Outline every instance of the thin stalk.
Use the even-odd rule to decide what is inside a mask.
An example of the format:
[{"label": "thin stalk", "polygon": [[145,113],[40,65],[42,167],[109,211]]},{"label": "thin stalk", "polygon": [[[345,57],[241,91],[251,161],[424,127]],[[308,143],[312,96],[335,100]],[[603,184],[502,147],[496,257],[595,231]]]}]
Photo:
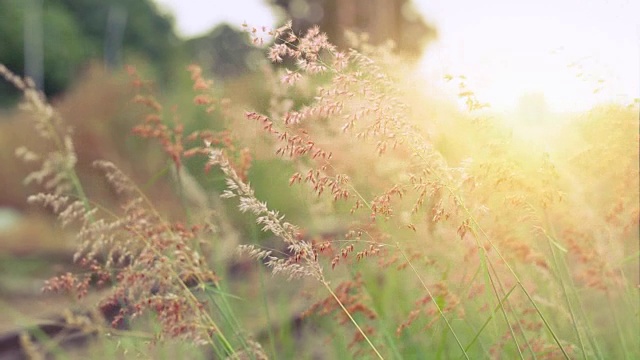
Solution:
[{"label": "thin stalk", "polygon": [[[388,328],[387,324],[383,324],[378,328],[383,335],[385,341],[390,350],[392,351],[394,358],[399,359],[403,358],[396,344],[396,340],[394,340],[393,335],[389,334]],[[368,286],[363,286],[363,290],[370,298],[374,298],[371,293]],[[350,269],[350,275],[352,279],[356,277],[354,269]],[[359,240],[358,242],[377,244],[377,243],[364,240]],[[377,309],[379,314],[382,309]],[[348,242],[352,242],[352,240],[347,240]],[[384,317],[380,316],[379,318],[381,319]],[[335,241],[340,243],[340,240]],[[367,233],[369,235],[365,230],[363,233]]]},{"label": "thin stalk", "polygon": [[[569,284],[569,289],[571,289],[573,297],[577,303],[577,307],[579,318],[584,319],[584,323],[586,326],[586,335],[598,358],[603,359],[604,357],[594,334],[594,331],[591,323],[582,305],[581,296],[576,293],[576,286],[571,275],[568,267],[566,261],[562,261],[562,264],[564,271],[567,275],[567,280]],[[550,235],[545,232],[549,239],[553,240],[552,244],[561,249],[563,249],[556,240],[557,236],[553,225],[547,217],[547,225],[551,233]]]},{"label": "thin stalk", "polygon": [[[508,328],[510,332],[512,338],[516,346],[516,348],[521,359],[525,359],[522,353],[513,329],[510,322],[503,305],[498,297],[499,307],[503,315]],[[488,276],[490,280],[491,285],[496,296],[498,296],[498,291],[495,285],[494,279],[491,275],[490,271],[488,271]],[[491,263],[489,264],[492,268],[487,270],[493,270],[497,278],[497,274],[495,269]]]},{"label": "thin stalk", "polygon": [[[266,291],[264,280],[264,270],[262,266],[258,265],[258,269],[260,285],[260,289],[262,294],[262,300],[266,318],[268,324],[272,323]],[[267,328],[269,340],[269,344],[272,358],[276,358],[276,352],[275,341],[272,327],[268,326]]]},{"label": "thin stalk", "polygon": [[413,264],[406,255],[400,246],[399,242],[397,242],[396,246],[398,250],[402,255],[412,269],[415,274],[419,280],[434,304],[440,315],[443,319],[454,337],[456,342],[462,351],[466,359],[469,359],[469,357],[447,318],[444,314],[441,308],[437,303],[432,295],[432,294],[428,287],[422,278]]},{"label": "thin stalk", "polygon": [[[489,278],[489,269],[487,263],[488,261],[486,252],[480,252],[480,262],[483,273],[484,283],[487,288],[491,288],[493,291],[493,287],[491,285],[491,281]],[[496,323],[494,321],[494,325],[492,326],[494,339],[498,336],[498,328]],[[494,294],[498,300],[497,306],[500,306],[499,294]],[[487,304],[493,299],[487,294]],[[497,312],[497,308],[492,315],[493,316]],[[486,293],[489,294],[489,292]]]},{"label": "thin stalk", "polygon": [[157,173],[150,177],[150,179],[143,184],[140,188],[142,191],[146,191],[148,189],[153,185],[170,170],[173,165],[172,161],[168,161],[166,166],[159,171]]},{"label": "thin stalk", "polygon": [[516,287],[515,284],[505,295],[499,302],[499,304],[497,305],[481,327],[476,334],[469,344],[465,347],[465,350],[469,350],[469,349],[477,340],[483,331],[484,329],[489,323],[492,319],[494,315],[498,310],[498,308],[502,306],[501,304],[507,299]]},{"label": "thin stalk", "polygon": [[342,309],[343,311],[354,325],[377,356],[380,359],[384,359],[384,358],[366,334],[355,320],[350,313],[331,288],[324,278],[320,280],[324,286],[330,293]]},{"label": "thin stalk", "polygon": [[182,177],[181,175],[182,169],[175,164],[175,171],[176,183],[178,195],[180,199],[182,207],[185,213],[187,223],[191,223],[191,212],[189,207],[184,193],[185,191],[183,185]]},{"label": "thin stalk", "polygon": [[[267,331],[269,339],[269,345],[272,358],[276,358],[276,354],[275,337],[272,325],[271,327],[272,322],[267,293],[264,280],[264,268],[260,265],[260,261],[256,265],[258,270],[260,286],[260,290],[262,294],[262,301],[266,317],[267,323]],[[258,239],[258,235],[259,231],[256,225],[249,227],[251,234],[251,238],[255,246],[260,246]]]},{"label": "thin stalk", "polygon": [[[615,323],[618,335],[620,339],[621,346],[627,359],[629,352],[628,348],[623,331],[620,325],[620,321],[618,318],[617,313],[613,307],[612,306],[608,306]],[[611,302],[611,296],[609,290],[606,291],[608,300]]]},{"label": "thin stalk", "polygon": [[[221,293],[220,300],[217,300],[210,295],[209,298],[215,303],[227,324],[231,327],[243,347],[247,349],[249,348],[244,336],[240,333],[241,329],[240,325],[231,308],[227,300],[227,296],[223,293]],[[222,285],[217,285],[220,287]]]},{"label": "thin stalk", "polygon": [[587,357],[585,346],[578,324],[578,320],[576,316],[575,311],[573,307],[567,291],[566,285],[563,279],[564,274],[561,273],[559,264],[551,238],[544,229],[541,229],[548,241],[549,250],[550,250],[555,269],[556,269],[558,280],[560,283],[565,301],[570,313],[572,324],[579,342],[583,358],[586,359]]},{"label": "thin stalk", "polygon": [[551,327],[545,316],[542,313],[537,304],[524,286],[518,275],[487,234],[477,221],[470,211],[455,192],[447,185],[445,185],[449,191],[456,199],[467,215],[469,220],[473,223],[474,227],[478,230],[489,243],[506,266],[529,301],[535,309],[538,315],[560,349],[564,356],[567,360],[570,358],[561,344],[559,339]]},{"label": "thin stalk", "polygon": [[[521,322],[516,320],[515,324],[522,335],[527,346],[527,348],[531,351],[533,359],[537,359],[537,355],[533,351],[531,344],[529,341]],[[505,291],[504,285],[500,279],[494,266],[491,262],[490,265],[496,277],[496,281],[502,292],[504,293]],[[515,343],[518,348],[518,352],[522,355],[520,348],[516,339],[514,338]],[[515,313],[511,304],[508,300],[506,303],[510,308],[511,311]]]}]

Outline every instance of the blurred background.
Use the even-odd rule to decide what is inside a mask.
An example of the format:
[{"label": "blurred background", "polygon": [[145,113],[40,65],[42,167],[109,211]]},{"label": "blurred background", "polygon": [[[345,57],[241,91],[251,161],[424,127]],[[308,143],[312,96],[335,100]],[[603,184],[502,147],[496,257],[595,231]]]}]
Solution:
[{"label": "blurred background", "polygon": [[[344,30],[367,33],[372,44],[381,44],[393,39],[399,54],[407,59],[416,75],[416,90],[439,102],[456,104],[457,88],[444,80],[446,75],[465,75],[468,87],[514,127],[524,125],[522,132],[554,124],[562,114],[587,110],[599,102],[629,103],[640,96],[640,29],[637,18],[640,13],[640,3],[629,0],[592,0],[488,1],[448,0],[419,1],[397,0],[63,0],[0,0],[0,62],[19,75],[31,77],[73,128],[79,160],[78,169],[95,200],[107,203],[113,201],[90,164],[95,159],[109,159],[142,184],[162,173],[166,166],[156,148],[129,135],[139,111],[130,104],[132,89],[122,70],[125,64],[135,64],[145,77],[153,80],[161,100],[181,107],[180,117],[189,130],[221,127],[222,120],[193,111],[191,82],[185,69],[191,62],[202,66],[220,94],[233,94],[234,100],[245,107],[264,108],[269,94],[260,85],[261,67],[265,64],[262,50],[251,46],[241,25],[273,28],[290,19],[298,32],[317,24],[339,47],[347,47]],[[24,145],[34,149],[46,149],[33,135],[32,124],[15,107],[21,95],[9,84],[0,80],[0,296],[1,306],[13,309],[0,315],[0,332],[11,328],[31,309],[44,313],[53,310],[49,301],[45,307],[39,294],[43,279],[72,266],[73,238],[52,226],[54,218],[26,204],[26,198],[38,188],[23,185],[24,176],[32,169],[14,158],[14,148]],[[147,188],[159,207],[171,212],[178,200],[172,197],[169,177],[161,177]],[[273,164],[257,164],[252,173],[258,193],[271,186],[260,177]],[[279,209],[290,206],[285,200],[269,199]]]},{"label": "blurred background", "polygon": [[[447,90],[438,86],[444,74],[464,74],[480,96],[502,112],[519,107],[523,96],[542,94],[552,111],[574,111],[589,109],[594,101],[611,100],[623,102],[638,95],[640,28],[635,16],[640,10],[638,2],[627,0],[593,0],[587,4],[574,0],[528,2],[491,0],[480,3],[464,0],[441,1],[371,0],[242,0],[231,2],[214,2],[210,0],[89,1],[3,0],[2,5],[0,60],[16,72],[29,74],[50,96],[62,92],[90,61],[99,61],[112,70],[134,59],[150,62],[156,75],[166,81],[182,70],[178,63],[186,61],[204,62],[217,76],[237,75],[248,62],[229,60],[248,57],[244,42],[239,41],[241,25],[275,27],[290,18],[298,31],[317,23],[335,44],[344,45],[344,29],[369,33],[372,44],[394,39],[401,52],[417,58],[421,72],[426,78],[425,88],[439,94]],[[3,83],[2,103],[12,101]]]}]

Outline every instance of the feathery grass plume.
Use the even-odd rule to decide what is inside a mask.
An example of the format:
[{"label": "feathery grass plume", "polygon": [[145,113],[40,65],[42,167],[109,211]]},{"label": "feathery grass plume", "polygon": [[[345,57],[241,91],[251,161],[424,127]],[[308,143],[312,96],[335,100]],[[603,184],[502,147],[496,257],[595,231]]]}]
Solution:
[{"label": "feathery grass plume", "polygon": [[42,186],[46,191],[56,195],[67,193],[75,193],[88,211],[87,200],[77,177],[73,169],[77,160],[71,137],[72,129],[66,127],[57,113],[47,102],[44,96],[30,79],[22,79],[0,63],[0,75],[23,93],[24,97],[20,104],[20,108],[31,115],[37,135],[54,145],[54,149],[46,154],[37,154],[24,147],[16,148],[16,155],[26,162],[39,162],[40,168],[27,175],[24,182],[28,184],[34,182]]},{"label": "feathery grass plume", "polygon": [[[41,161],[41,169],[29,175],[27,181],[34,180],[43,185],[46,191],[29,197],[29,202],[38,203],[49,208],[57,215],[63,226],[77,225],[78,248],[73,260],[88,270],[80,275],[68,273],[53,278],[45,282],[44,291],[70,291],[80,298],[85,297],[91,287],[109,288],[108,294],[99,305],[102,315],[109,316],[112,328],[125,329],[130,321],[145,314],[153,314],[160,326],[151,337],[157,340],[180,338],[187,339],[196,344],[209,344],[220,356],[234,354],[234,347],[227,339],[213,316],[209,302],[219,284],[219,278],[208,266],[204,256],[195,249],[210,233],[206,226],[186,226],[180,223],[169,223],[160,216],[135,184],[112,163],[105,161],[95,161],[95,167],[104,172],[106,178],[123,200],[121,213],[93,204],[85,196],[74,168],[76,158],[70,131],[41,93],[36,90],[31,82],[22,80],[2,66],[0,74],[25,93],[25,103],[22,107],[32,113],[39,135],[56,146],[49,154],[39,155],[22,148],[16,152],[27,161]],[[159,134],[167,152],[179,168],[181,152],[180,131],[173,142]],[[138,99],[157,111],[161,108],[152,98]]]},{"label": "feathery grass plume", "polygon": [[265,259],[268,266],[272,268],[274,274],[282,273],[291,279],[306,276],[310,276],[320,281],[324,280],[322,269],[318,262],[311,244],[304,240],[300,240],[298,228],[292,224],[284,221],[284,217],[277,212],[268,208],[266,203],[259,201],[255,196],[253,189],[245,183],[232,167],[220,149],[211,148],[209,158],[210,165],[219,166],[226,178],[226,190],[220,195],[224,198],[238,198],[238,207],[241,212],[249,212],[256,216],[256,222],[263,226],[262,230],[270,232],[284,241],[293,256],[286,259],[276,258],[271,252],[260,250],[251,245],[240,246],[240,252],[246,252],[251,256],[258,259]]},{"label": "feathery grass plume", "polygon": [[252,245],[241,245],[239,249],[241,253],[247,253],[254,258],[264,260],[266,265],[271,269],[274,275],[280,274],[288,277],[289,280],[308,276],[319,281],[329,292],[332,298],[339,306],[347,317],[357,329],[358,337],[365,340],[376,355],[380,358],[382,357],[375,345],[370,340],[365,332],[354,319],[352,313],[354,309],[348,307],[324,278],[323,268],[318,261],[317,253],[310,242],[299,238],[298,227],[284,221],[284,217],[276,211],[269,209],[265,203],[258,200],[250,186],[244,183],[232,167],[220,149],[211,148],[210,153],[210,163],[219,167],[225,175],[227,188],[221,196],[225,198],[238,198],[240,212],[248,212],[253,214],[257,217],[256,222],[263,226],[262,230],[271,232],[286,243],[291,256],[284,258],[273,257],[272,252],[259,249]]}]

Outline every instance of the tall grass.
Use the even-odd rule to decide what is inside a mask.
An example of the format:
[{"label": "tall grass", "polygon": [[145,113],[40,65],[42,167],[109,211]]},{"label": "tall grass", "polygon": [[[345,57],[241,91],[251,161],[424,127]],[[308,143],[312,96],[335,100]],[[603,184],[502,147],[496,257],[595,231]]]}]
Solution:
[{"label": "tall grass", "polygon": [[[76,171],[72,133],[32,85],[0,67],[1,74],[24,92],[27,108],[34,116],[37,133],[54,146],[44,155],[19,148],[18,156],[41,164],[41,169],[27,177],[44,185],[44,192],[29,198],[52,209],[65,226],[75,223],[79,246],[75,260],[87,268],[87,274],[66,274],[47,281],[46,291],[70,290],[81,297],[96,286],[110,290],[99,306],[103,314],[112,314],[103,331],[126,338],[135,328],[154,344],[181,338],[221,358],[346,357],[405,358],[637,358],[640,354],[638,343],[638,132],[637,105],[597,107],[575,119],[548,152],[533,151],[490,116],[460,78],[460,95],[469,112],[441,111],[408,82],[402,66],[388,48],[354,44],[354,50],[340,51],[316,27],[299,36],[288,25],[268,32],[247,28],[255,44],[272,41],[267,56],[276,66],[265,66],[263,77],[271,99],[252,108],[220,96],[198,66],[190,66],[194,106],[225,124],[223,129],[187,131],[179,110],[166,110],[134,68],[127,69],[137,95],[132,99],[145,109],[134,135],[158,141],[168,159],[184,213],[183,221],[169,221],[137,185],[111,162],[95,162],[122,199],[122,209],[109,209],[87,197]],[[225,231],[240,234],[238,250],[277,276],[272,279],[247,275],[238,283],[224,257],[212,255],[226,237]],[[268,170],[287,171],[288,184],[269,182],[259,191],[293,209],[284,214],[260,199],[251,184],[284,177]],[[253,226],[226,219],[224,205],[208,199],[208,192],[219,193],[226,202],[252,218]],[[204,165],[204,177],[192,177],[194,158]],[[248,309],[242,303],[253,297],[263,304]],[[258,173],[257,164],[283,164]],[[285,302],[276,294],[293,291],[294,297]],[[265,324],[256,329],[256,311]],[[311,323],[322,328],[321,342]],[[238,284],[254,280],[247,290]]]}]

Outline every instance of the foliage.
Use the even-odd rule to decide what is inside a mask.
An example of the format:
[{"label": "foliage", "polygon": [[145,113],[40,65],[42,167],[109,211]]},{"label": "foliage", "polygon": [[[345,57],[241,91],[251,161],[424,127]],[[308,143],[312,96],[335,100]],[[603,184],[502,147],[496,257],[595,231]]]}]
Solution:
[{"label": "foliage", "polygon": [[212,30],[209,34],[196,38],[187,41],[186,46],[190,54],[190,58],[199,64],[209,73],[214,74],[216,78],[223,79],[227,79],[240,76],[254,69],[256,65],[250,63],[251,57],[255,58],[260,56],[259,52],[247,42],[244,32],[237,30],[226,24],[222,24]]},{"label": "foliage", "polygon": [[[153,63],[161,80],[166,81],[170,80],[180,55],[180,44],[174,32],[172,19],[159,11],[151,1],[96,0],[68,1],[30,1],[8,0],[0,3],[0,36],[3,40],[0,46],[0,62],[17,73],[24,73],[25,16],[27,11],[34,11],[33,6],[42,6],[42,11],[44,70],[44,92],[49,95],[57,94],[66,89],[78,73],[91,60],[103,58],[104,46],[109,29],[107,18],[112,11],[120,10],[126,18],[122,42],[123,52],[129,60],[135,55]],[[3,87],[3,93],[7,93],[9,88]]]}]

